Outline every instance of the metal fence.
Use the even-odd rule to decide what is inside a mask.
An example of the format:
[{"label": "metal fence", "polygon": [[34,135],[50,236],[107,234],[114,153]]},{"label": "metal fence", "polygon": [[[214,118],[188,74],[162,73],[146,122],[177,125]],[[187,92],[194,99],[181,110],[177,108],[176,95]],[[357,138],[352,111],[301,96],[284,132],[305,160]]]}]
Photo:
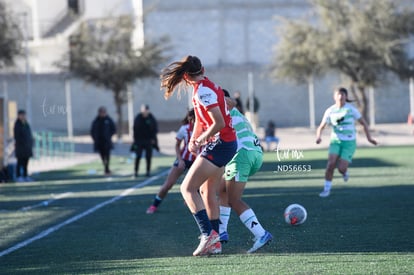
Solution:
[{"label": "metal fence", "polygon": [[33,133],[34,139],[34,159],[48,158],[61,157],[68,157],[73,156],[75,149],[74,141],[69,140],[67,136],[55,132],[47,131],[39,131]]}]

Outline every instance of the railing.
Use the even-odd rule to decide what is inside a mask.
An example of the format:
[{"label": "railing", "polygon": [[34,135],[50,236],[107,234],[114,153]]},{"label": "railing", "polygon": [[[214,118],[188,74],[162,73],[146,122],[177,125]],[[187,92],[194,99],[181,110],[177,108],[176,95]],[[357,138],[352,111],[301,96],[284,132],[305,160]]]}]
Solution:
[{"label": "railing", "polygon": [[75,147],[74,142],[70,140],[66,136],[56,133],[49,131],[42,131],[33,133],[34,139],[34,159],[48,158],[59,157],[64,157],[73,156]]}]

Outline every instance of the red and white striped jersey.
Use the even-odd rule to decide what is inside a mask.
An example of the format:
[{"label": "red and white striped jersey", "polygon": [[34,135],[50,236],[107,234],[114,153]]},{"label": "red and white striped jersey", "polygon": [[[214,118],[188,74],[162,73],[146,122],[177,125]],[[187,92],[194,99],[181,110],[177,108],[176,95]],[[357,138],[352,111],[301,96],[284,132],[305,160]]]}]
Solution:
[{"label": "red and white striped jersey", "polygon": [[229,112],[224,98],[224,94],[221,88],[212,82],[206,77],[197,83],[194,87],[193,95],[192,100],[194,108],[195,113],[199,121],[202,125],[203,130],[207,129],[213,122],[207,111],[214,107],[219,106],[223,117],[225,122],[225,125],[216,136],[215,139],[219,138],[226,142],[235,141],[236,137],[235,132],[232,126],[232,122],[231,117]]},{"label": "red and white striped jersey", "polygon": [[[193,129],[193,125],[191,124],[186,124],[181,126],[176,134],[176,139],[179,141],[183,141],[184,145],[181,151],[181,156],[183,160],[191,161],[195,161],[196,156],[191,153],[188,148],[188,144],[189,144]],[[201,151],[197,153],[199,153],[202,151],[200,150]]]}]

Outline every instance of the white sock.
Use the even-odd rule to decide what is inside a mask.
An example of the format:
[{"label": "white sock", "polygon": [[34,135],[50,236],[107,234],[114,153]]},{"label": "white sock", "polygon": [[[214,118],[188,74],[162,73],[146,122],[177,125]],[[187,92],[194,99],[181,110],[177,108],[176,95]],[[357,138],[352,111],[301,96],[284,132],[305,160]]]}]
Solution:
[{"label": "white sock", "polygon": [[325,180],[324,187],[324,191],[330,191],[332,185],[332,181]]},{"label": "white sock", "polygon": [[220,218],[219,233],[226,232],[227,230],[228,223],[230,218],[231,210],[231,208],[230,207],[220,206]]},{"label": "white sock", "polygon": [[265,233],[266,232],[259,222],[253,210],[250,208],[243,212],[239,217],[241,221],[246,227],[249,231],[250,230],[255,237],[258,238],[262,237]]}]

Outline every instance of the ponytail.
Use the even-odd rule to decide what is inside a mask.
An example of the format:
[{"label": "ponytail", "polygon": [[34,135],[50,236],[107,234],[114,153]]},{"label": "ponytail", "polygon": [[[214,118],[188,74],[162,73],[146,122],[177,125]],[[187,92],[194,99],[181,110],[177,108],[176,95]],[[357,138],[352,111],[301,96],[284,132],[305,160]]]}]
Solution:
[{"label": "ponytail", "polygon": [[191,76],[195,76],[199,75],[203,73],[201,62],[198,57],[194,56],[188,56],[179,61],[172,63],[162,70],[160,77],[161,81],[161,89],[165,90],[164,94],[164,98],[166,99],[170,98],[173,94],[176,87],[181,83],[184,78],[184,74],[187,73]]}]

